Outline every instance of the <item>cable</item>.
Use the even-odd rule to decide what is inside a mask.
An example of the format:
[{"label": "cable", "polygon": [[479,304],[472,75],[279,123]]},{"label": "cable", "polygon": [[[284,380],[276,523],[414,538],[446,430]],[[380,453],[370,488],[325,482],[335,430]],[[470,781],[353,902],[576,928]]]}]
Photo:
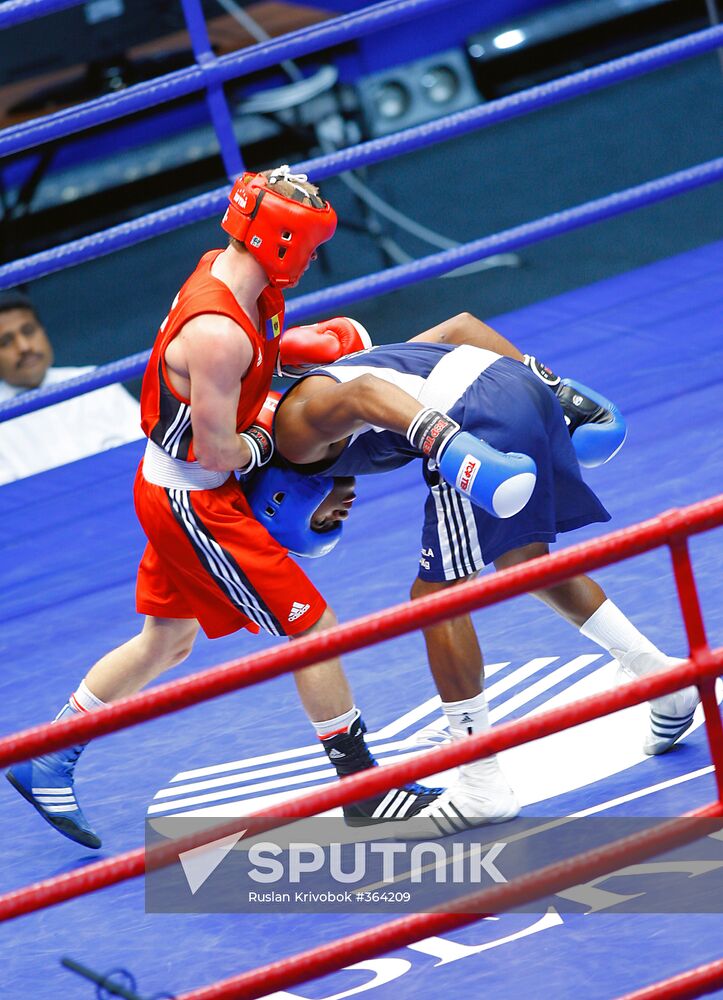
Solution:
[{"label": "cable", "polygon": [[128,970],[121,967],[113,969],[103,974],[98,973],[70,957],[64,956],[59,963],[64,967],[96,985],[96,994],[97,1000],[109,1000],[113,997],[119,997],[123,1000],[175,1000],[174,996],[169,993],[156,994],[149,998],[142,997],[137,991],[137,983],[133,974]]},{"label": "cable", "polygon": [[[343,183],[363,202],[374,211],[420,240],[440,249],[452,249],[458,247],[460,243],[432,230],[396,209],[373,191],[354,173],[350,171],[339,175]],[[518,254],[507,253],[497,255],[466,265],[440,276],[444,278],[461,276],[500,266],[517,267],[521,264]],[[326,154],[335,152],[341,147],[327,136],[330,128],[337,129],[345,126],[340,114],[328,117],[314,127],[322,152]],[[415,259],[405,251],[390,237],[382,237],[381,233],[378,240],[396,263],[407,263]]]},{"label": "cable", "polygon": [[244,113],[272,113],[291,109],[316,97],[330,89],[336,84],[338,77],[338,70],[332,66],[325,66],[311,77],[299,80],[287,85],[259,92],[245,99],[237,106],[237,110]]}]

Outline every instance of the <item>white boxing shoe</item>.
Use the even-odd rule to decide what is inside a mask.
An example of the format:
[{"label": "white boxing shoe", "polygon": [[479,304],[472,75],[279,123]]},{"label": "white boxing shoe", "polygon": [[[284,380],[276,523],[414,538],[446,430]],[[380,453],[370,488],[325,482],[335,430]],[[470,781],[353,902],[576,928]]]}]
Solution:
[{"label": "white boxing shoe", "polygon": [[[649,730],[644,741],[643,750],[646,755],[659,755],[668,751],[684,734],[692,725],[696,708],[700,702],[700,696],[696,687],[692,686],[650,701]],[[633,677],[644,677],[686,661],[656,651],[636,653],[633,658],[622,656],[619,661],[624,672]]]},{"label": "white boxing shoe", "polygon": [[420,811],[409,823],[410,830],[404,829],[404,836],[413,839],[441,837],[489,824],[501,823],[515,818],[520,810],[519,800],[498,768],[495,775],[486,775],[484,779],[476,779],[464,774],[432,803]]}]

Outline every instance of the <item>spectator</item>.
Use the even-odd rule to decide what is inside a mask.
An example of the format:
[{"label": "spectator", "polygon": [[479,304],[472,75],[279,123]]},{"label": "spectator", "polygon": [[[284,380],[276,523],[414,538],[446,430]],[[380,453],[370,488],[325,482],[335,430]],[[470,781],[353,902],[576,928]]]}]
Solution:
[{"label": "spectator", "polygon": [[[112,385],[0,423],[0,484],[23,478],[141,438],[139,403],[120,385]],[[0,403],[28,390],[48,387],[92,370],[92,366],[78,367],[53,367],[53,348],[29,296],[20,290],[0,291]]]}]

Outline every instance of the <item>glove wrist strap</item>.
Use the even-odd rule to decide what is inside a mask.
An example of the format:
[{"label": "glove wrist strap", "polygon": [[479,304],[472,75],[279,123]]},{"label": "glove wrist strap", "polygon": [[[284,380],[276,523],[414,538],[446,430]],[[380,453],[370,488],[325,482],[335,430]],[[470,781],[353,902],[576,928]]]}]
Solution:
[{"label": "glove wrist strap", "polygon": [[557,375],[547,366],[533,356],[525,354],[523,359],[523,363],[546,385],[554,392],[560,384],[561,378]]},{"label": "glove wrist strap", "polygon": [[250,460],[246,466],[238,470],[240,474],[245,474],[268,463],[273,455],[274,448],[272,438],[265,429],[256,425],[252,425],[239,435],[248,446],[251,454]]},{"label": "glove wrist strap", "polygon": [[407,439],[411,445],[423,455],[433,460],[438,460],[447,444],[460,431],[460,426],[445,414],[433,409],[422,409],[413,419],[406,432]]}]

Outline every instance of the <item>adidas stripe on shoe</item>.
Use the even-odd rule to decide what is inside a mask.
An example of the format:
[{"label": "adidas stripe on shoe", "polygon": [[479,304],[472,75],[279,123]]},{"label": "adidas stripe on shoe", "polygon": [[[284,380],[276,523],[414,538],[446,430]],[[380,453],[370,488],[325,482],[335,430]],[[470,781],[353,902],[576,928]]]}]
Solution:
[{"label": "adidas stripe on shoe", "polygon": [[692,725],[699,700],[698,691],[694,688],[689,688],[681,692],[651,702],[649,721],[650,728],[643,745],[643,752],[648,755],[659,755],[668,751],[685,733]]},{"label": "adidas stripe on shoe", "polygon": [[404,836],[413,839],[432,839],[466,831],[483,825],[501,823],[513,819],[518,815],[520,808],[516,795],[500,774],[500,780],[486,785],[471,783],[468,778],[462,777],[428,806],[419,812],[408,834],[405,829]]},{"label": "adidas stripe on shoe", "polygon": [[5,774],[11,785],[35,808],[42,817],[62,835],[88,848],[97,849],[101,846],[101,840],[89,824],[76,798],[74,788],[74,767],[85,745],[78,745],[62,751],[55,752],[14,765]]}]

